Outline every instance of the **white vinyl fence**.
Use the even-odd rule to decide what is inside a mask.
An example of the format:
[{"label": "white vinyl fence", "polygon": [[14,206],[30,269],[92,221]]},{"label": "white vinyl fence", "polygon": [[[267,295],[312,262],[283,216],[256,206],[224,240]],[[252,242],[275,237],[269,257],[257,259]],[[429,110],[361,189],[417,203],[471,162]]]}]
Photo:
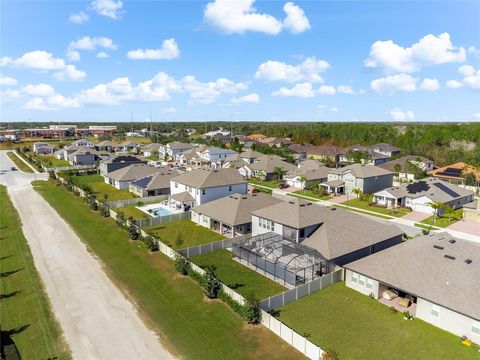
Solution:
[{"label": "white vinyl fence", "polygon": [[136,225],[141,228],[157,225],[159,225],[175,221],[184,220],[186,219],[189,220],[191,215],[189,210],[188,212],[186,212],[161,216],[135,220]]},{"label": "white vinyl fence", "polygon": [[156,195],[158,196],[144,197],[136,198],[121,200],[106,202],[105,205],[111,208],[124,207],[126,206],[135,205],[139,203],[150,203],[161,202],[167,199],[169,197],[165,195]]},{"label": "white vinyl fence", "polygon": [[295,288],[265,299],[260,302],[260,306],[262,310],[267,311],[278,308],[310,294],[342,280],[344,276],[344,271],[342,267],[328,274],[322,276],[305,284],[299,286]]},{"label": "white vinyl fence", "polygon": [[197,245],[186,248],[180,249],[179,251],[183,256],[188,257],[200,255],[209,253],[220,249],[231,248],[234,241],[241,240],[246,237],[244,235],[233,238],[223,239],[218,241],[205,244],[201,245]]}]

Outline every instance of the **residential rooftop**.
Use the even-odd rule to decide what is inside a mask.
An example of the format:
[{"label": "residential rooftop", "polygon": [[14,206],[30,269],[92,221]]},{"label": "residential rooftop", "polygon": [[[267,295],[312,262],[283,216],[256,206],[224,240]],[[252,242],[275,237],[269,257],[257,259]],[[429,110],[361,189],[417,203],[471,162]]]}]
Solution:
[{"label": "residential rooftop", "polygon": [[238,184],[246,184],[247,182],[239,173],[236,169],[225,168],[223,169],[201,168],[185,173],[171,180],[195,188],[205,188]]}]

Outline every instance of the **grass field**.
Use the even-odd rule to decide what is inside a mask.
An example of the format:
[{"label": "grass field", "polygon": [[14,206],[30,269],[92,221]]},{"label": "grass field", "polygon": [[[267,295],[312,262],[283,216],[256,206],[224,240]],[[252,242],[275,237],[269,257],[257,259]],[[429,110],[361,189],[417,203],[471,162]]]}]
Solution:
[{"label": "grass field", "polygon": [[47,167],[63,167],[72,166],[69,162],[62,159],[57,159],[55,156],[51,155],[38,155],[33,152],[30,151],[25,153],[36,159],[43,165]]},{"label": "grass field", "polygon": [[192,278],[179,276],[174,269],[173,262],[162,254],[151,254],[138,242],[129,241],[125,231],[120,229],[111,218],[103,218],[91,211],[87,205],[63,188],[50,182],[35,182],[35,188],[72,227],[95,255],[103,262],[108,275],[134,302],[141,317],[156,330],[166,346],[182,359],[300,359],[301,355],[268,330],[260,326],[248,326],[225,304],[221,300],[206,301],[201,288]]},{"label": "grass field", "polygon": [[350,207],[354,207],[362,210],[366,210],[378,213],[383,215],[387,215],[397,217],[401,217],[412,211],[404,208],[399,208],[395,212],[391,209],[369,205],[368,202],[357,199],[351,199],[342,203],[343,205],[347,205]]},{"label": "grass field", "polygon": [[312,191],[313,190],[306,189],[304,190],[300,190],[296,191],[291,195],[294,196],[293,194],[296,194],[302,196],[306,196],[314,198],[321,200],[329,200],[331,197],[332,196],[327,194],[321,195],[317,194]]},{"label": "grass field", "polygon": [[28,173],[32,173],[34,172],[25,162],[20,159],[18,155],[17,155],[13,152],[8,152],[7,155],[14,163],[17,168],[21,171]]},{"label": "grass field", "polygon": [[62,337],[61,330],[56,321],[39,275],[34,265],[30,249],[21,229],[21,224],[17,213],[9,199],[4,186],[0,186],[0,240],[0,267],[1,271],[0,294],[0,313],[2,333],[8,333],[15,344],[22,359],[45,359],[49,358],[66,359],[71,357],[67,346]]},{"label": "grass field", "polygon": [[140,210],[134,205],[130,205],[132,206],[128,206],[116,208],[113,210],[117,212],[121,212],[124,214],[124,218],[127,219],[132,216],[134,220],[138,220],[147,217],[147,218],[151,218],[151,216]]},{"label": "grass field", "polygon": [[434,216],[429,217],[421,221],[422,224],[431,225],[444,228],[449,226],[453,224],[459,220],[460,219],[462,219],[463,213],[462,215],[463,210],[461,208],[456,210],[455,210],[451,216],[450,221],[449,220],[448,216],[436,217],[434,220]]},{"label": "grass field", "polygon": [[[224,239],[224,237],[218,233],[212,231],[189,220],[180,220],[165,224],[148,227],[143,229],[174,249],[190,247],[191,246],[204,244]],[[178,235],[180,235],[183,242],[179,245],[175,244]]]},{"label": "grass field", "polygon": [[418,319],[411,321],[404,321],[401,313],[394,313],[386,306],[345,286],[342,281],[287,305],[279,309],[279,319],[301,334],[307,334],[309,339],[324,349],[335,351],[341,360],[380,359],[398,360],[405,359],[456,359],[478,359],[478,354],[473,348],[469,348],[461,344],[460,338],[446,332]]},{"label": "grass field", "polygon": [[219,280],[240,294],[244,296],[253,291],[258,299],[264,299],[268,297],[282,292],[288,289],[254,271],[232,259],[232,254],[229,250],[222,249],[203,255],[191,257],[192,262],[201,267],[208,265],[212,265],[216,268],[215,272]]},{"label": "grass field", "polygon": [[73,181],[76,186],[89,185],[96,194],[99,201],[105,201],[105,195],[107,195],[106,201],[110,201],[130,199],[136,197],[126,189],[118,190],[113,186],[105,183],[103,176],[96,174],[88,175],[74,176]]},{"label": "grass field", "polygon": [[273,189],[275,189],[279,188],[279,185],[284,183],[284,181],[276,180],[265,181],[263,180],[252,178],[251,178],[247,181],[252,185],[259,185]]}]

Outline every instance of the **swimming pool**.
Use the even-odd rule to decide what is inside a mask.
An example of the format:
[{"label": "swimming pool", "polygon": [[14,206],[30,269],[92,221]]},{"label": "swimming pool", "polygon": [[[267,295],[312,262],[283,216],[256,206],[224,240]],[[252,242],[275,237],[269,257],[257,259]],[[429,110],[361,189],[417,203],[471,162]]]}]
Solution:
[{"label": "swimming pool", "polygon": [[171,212],[167,209],[160,207],[158,208],[151,209],[151,215],[155,217],[165,216],[167,215],[171,215]]},{"label": "swimming pool", "polygon": [[175,214],[181,212],[168,207],[169,206],[163,203],[153,203],[155,204],[150,204],[139,206],[137,208],[142,211],[144,212],[152,217],[158,217],[170,215]]}]

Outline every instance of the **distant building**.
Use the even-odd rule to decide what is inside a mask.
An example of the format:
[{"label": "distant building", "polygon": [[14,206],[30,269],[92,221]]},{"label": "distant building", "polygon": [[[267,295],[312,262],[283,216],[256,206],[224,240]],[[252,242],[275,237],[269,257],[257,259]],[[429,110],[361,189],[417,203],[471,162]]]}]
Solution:
[{"label": "distant building", "polygon": [[459,162],[454,164],[448,165],[431,171],[427,174],[442,180],[456,184],[465,184],[465,175],[469,173],[474,174],[477,183],[476,186],[480,186],[480,169],[474,167],[463,162]]},{"label": "distant building", "polygon": [[419,172],[425,174],[428,172],[432,171],[434,167],[434,162],[424,157],[414,156],[406,156],[389,161],[378,166],[391,172],[395,173],[395,179],[399,181],[406,181],[410,182],[418,178],[417,177]]},{"label": "distant building", "polygon": [[100,174],[105,177],[106,174],[125,167],[135,164],[145,164],[148,162],[132,155],[119,155],[117,156],[113,156],[106,160],[100,162],[99,166]]}]

